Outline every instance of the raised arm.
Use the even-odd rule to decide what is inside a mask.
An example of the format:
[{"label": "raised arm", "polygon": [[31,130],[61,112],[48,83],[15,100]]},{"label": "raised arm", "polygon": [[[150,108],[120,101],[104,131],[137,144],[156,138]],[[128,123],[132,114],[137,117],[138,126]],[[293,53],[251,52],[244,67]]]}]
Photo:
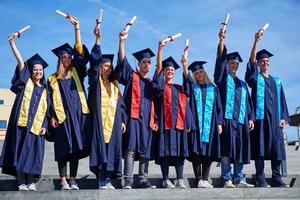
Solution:
[{"label": "raised arm", "polygon": [[162,69],[162,52],[163,48],[166,44],[166,42],[163,43],[164,39],[161,39],[158,44],[157,60],[157,64],[156,73],[157,76],[161,73]]},{"label": "raised arm", "polygon": [[119,49],[118,56],[119,62],[123,62],[124,59],[126,54],[125,53],[125,42],[128,36],[128,32],[127,34],[123,29],[123,31],[119,33]]},{"label": "raised arm", "polygon": [[248,84],[250,87],[254,87],[256,84],[258,72],[258,68],[256,60],[256,51],[258,43],[261,39],[263,34],[263,32],[259,30],[255,35],[255,39],[253,45],[250,56],[249,61],[247,64],[247,66],[245,76],[245,80]]},{"label": "raised arm", "polygon": [[9,42],[14,55],[17,61],[18,65],[18,71],[21,72],[24,66],[24,62],[20,53],[17,47],[16,46],[14,39],[15,41],[15,35],[14,37],[12,33],[10,36]]},{"label": "raised arm", "polygon": [[96,26],[93,31],[95,36],[95,42],[94,46],[91,51],[90,60],[90,67],[88,71],[89,80],[89,84],[93,83],[94,81],[99,79],[99,75],[100,63],[102,59],[102,54],[100,45],[101,35],[100,31]]},{"label": "raised arm", "polygon": [[250,60],[249,60],[251,64],[254,64],[256,61],[256,51],[258,42],[260,41],[263,35],[263,33],[260,29],[257,33],[256,31],[255,38],[251,52],[250,56]]},{"label": "raised arm", "polygon": [[225,41],[226,32],[223,31],[223,29],[221,29],[218,35],[219,35],[219,39],[218,52],[218,56],[221,57],[222,57],[224,49]]},{"label": "raised arm", "polygon": [[214,81],[217,85],[221,84],[222,80],[226,77],[228,73],[228,69],[226,61],[226,57],[227,51],[225,44],[225,32],[222,31],[224,30],[220,30],[219,37],[219,42],[217,50],[217,56],[215,65],[214,76]]}]

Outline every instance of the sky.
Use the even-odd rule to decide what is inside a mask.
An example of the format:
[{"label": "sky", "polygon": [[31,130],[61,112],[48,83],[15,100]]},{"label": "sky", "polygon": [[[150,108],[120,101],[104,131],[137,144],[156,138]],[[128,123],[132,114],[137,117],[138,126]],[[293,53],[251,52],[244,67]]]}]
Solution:
[{"label": "sky", "polygon": [[[248,0],[229,0],[225,1],[209,0],[204,1],[198,0],[114,0],[110,1],[90,0],[50,0],[46,1],[22,0],[1,0],[0,9],[1,24],[0,29],[0,88],[9,88],[11,79],[17,63],[7,40],[9,35],[29,24],[32,27],[16,40],[16,44],[24,60],[29,59],[34,53],[38,53],[50,64],[45,73],[49,75],[55,71],[57,60],[56,56],[50,50],[67,42],[74,45],[74,28],[67,20],[55,13],[57,9],[71,14],[79,18],[82,41],[90,50],[94,44],[93,28],[100,9],[104,10],[101,28],[102,36],[101,47],[103,53],[118,53],[118,34],[129,20],[136,14],[137,19],[130,31],[126,44],[126,54],[133,67],[136,63],[131,53],[150,47],[156,54],[159,39],[181,32],[182,36],[165,47],[163,53],[163,59],[172,55],[179,64],[186,38],[190,38],[189,59],[190,64],[196,60],[203,60],[209,62],[204,66],[212,80],[218,40],[218,31],[226,13],[230,13],[225,43],[229,52],[238,51],[245,61],[239,65],[238,76],[243,80],[245,72],[246,63],[249,58],[255,32],[267,22],[270,24],[258,46],[258,50],[265,48],[274,54],[271,60],[270,74],[278,77],[282,80],[290,114],[294,114],[296,107],[300,105],[300,28],[299,24],[300,16],[300,1],[294,0],[262,0],[258,1]],[[290,141],[297,138],[297,128],[287,126],[285,130]],[[182,84],[182,69],[177,70],[175,82]],[[150,73],[151,78],[154,72],[155,65],[154,63]]]}]

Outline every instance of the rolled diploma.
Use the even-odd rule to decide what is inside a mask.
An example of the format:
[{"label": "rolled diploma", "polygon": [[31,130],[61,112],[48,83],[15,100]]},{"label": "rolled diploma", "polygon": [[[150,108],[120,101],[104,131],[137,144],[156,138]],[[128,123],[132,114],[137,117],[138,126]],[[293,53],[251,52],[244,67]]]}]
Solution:
[{"label": "rolled diploma", "polygon": [[100,28],[100,25],[102,21],[103,11],[103,9],[100,9],[100,11],[97,21],[97,28]]},{"label": "rolled diploma", "polygon": [[[16,36],[17,38],[17,36],[25,31],[31,27],[32,26],[28,25],[26,26],[13,34],[15,38]],[[10,40],[10,37],[9,38]]]},{"label": "rolled diploma", "polygon": [[228,12],[223,23],[222,24],[221,28],[224,32],[225,31],[229,20],[230,15],[229,14]]},{"label": "rolled diploma", "polygon": [[57,13],[65,17],[66,18],[68,18],[68,16],[74,20],[77,21],[77,20],[70,15],[67,14],[58,10],[56,10],[56,14]]},{"label": "rolled diploma", "polygon": [[186,41],[184,51],[184,58],[187,59],[188,53],[189,43],[189,39],[186,39]]},{"label": "rolled diploma", "polygon": [[182,34],[180,33],[178,33],[172,36],[167,36],[169,37],[164,40],[163,39],[163,43],[172,41],[176,38],[182,36]]},{"label": "rolled diploma", "polygon": [[137,17],[136,16],[132,16],[134,17],[130,20],[131,21],[127,23],[124,29],[125,32],[128,32],[135,21]]},{"label": "rolled diploma", "polygon": [[269,23],[267,23],[263,26],[262,30],[264,31],[269,27]]}]

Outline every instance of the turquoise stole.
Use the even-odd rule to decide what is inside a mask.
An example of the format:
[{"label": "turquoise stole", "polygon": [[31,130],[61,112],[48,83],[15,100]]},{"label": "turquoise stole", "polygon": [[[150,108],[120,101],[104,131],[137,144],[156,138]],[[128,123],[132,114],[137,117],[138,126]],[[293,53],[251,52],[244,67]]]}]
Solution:
[{"label": "turquoise stole", "polygon": [[200,141],[208,143],[210,138],[211,123],[213,107],[214,99],[214,86],[211,84],[207,84],[206,89],[206,96],[204,108],[204,113],[203,114],[202,101],[202,94],[200,86],[197,84],[193,83],[192,85],[196,103],[198,120],[199,124],[198,124],[200,135]]},{"label": "turquoise stole", "polygon": [[[257,85],[256,104],[256,119],[262,120],[264,119],[264,115],[265,97],[265,81],[263,75],[259,73],[257,79]],[[280,79],[276,77],[272,77],[275,82],[276,86],[277,93],[278,109],[278,118],[280,124],[281,114],[281,103],[280,99],[281,95],[281,83]]]},{"label": "turquoise stole", "polygon": [[[226,100],[225,115],[225,119],[233,119],[234,100],[235,94],[235,83],[233,77],[229,74],[228,73],[227,80],[227,87]],[[240,110],[239,114],[238,121],[240,124],[244,124],[246,112],[246,105],[247,91],[247,87],[245,82],[241,80],[240,79],[241,87],[241,97]]]}]

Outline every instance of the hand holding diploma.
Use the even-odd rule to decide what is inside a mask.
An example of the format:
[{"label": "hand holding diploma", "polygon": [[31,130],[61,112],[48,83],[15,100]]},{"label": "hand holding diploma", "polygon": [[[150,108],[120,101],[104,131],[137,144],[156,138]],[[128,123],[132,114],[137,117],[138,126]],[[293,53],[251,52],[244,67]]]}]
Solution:
[{"label": "hand holding diploma", "polygon": [[10,40],[16,37],[20,38],[19,37],[21,36],[21,32],[22,33],[31,27],[29,26],[31,25],[28,25],[18,31],[14,33],[9,36],[8,40]]}]

